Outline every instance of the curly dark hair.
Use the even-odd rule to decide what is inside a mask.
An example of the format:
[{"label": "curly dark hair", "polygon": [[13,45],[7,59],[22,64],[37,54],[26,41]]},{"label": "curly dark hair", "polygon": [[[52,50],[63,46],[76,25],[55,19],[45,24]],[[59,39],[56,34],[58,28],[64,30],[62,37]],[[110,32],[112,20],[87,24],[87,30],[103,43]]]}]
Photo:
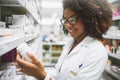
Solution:
[{"label": "curly dark hair", "polygon": [[[102,35],[106,32],[111,25],[112,23],[112,11],[111,6],[108,2],[107,0],[63,0],[63,10],[67,9],[66,8],[71,10],[75,12],[79,17],[82,22],[83,22],[84,26],[85,29],[89,36],[102,40],[103,39]],[[68,33],[68,32],[65,27],[64,25],[63,28],[64,33]]]}]

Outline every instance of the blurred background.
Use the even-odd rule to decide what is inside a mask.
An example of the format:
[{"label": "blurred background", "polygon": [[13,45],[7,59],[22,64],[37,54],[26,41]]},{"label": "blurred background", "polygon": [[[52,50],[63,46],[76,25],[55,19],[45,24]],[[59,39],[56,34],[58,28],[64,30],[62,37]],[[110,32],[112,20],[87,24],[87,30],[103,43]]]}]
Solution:
[{"label": "blurred background", "polygon": [[[15,71],[20,67],[18,66],[13,66],[17,63],[15,63],[16,53],[16,47],[20,45],[21,43],[26,42],[33,51],[38,58],[38,59],[42,60],[46,70],[48,71],[53,69],[55,65],[56,64],[66,42],[71,38],[69,35],[65,35],[62,30],[62,27],[60,21],[63,15],[62,0],[0,0],[0,80],[36,80],[35,78],[25,75],[22,73]],[[106,63],[106,67],[101,77],[101,80],[120,80],[120,0],[107,0],[110,2],[112,11],[113,11],[113,15],[112,24],[106,34],[103,35],[105,41],[104,43],[106,48],[108,52],[108,59]]]}]

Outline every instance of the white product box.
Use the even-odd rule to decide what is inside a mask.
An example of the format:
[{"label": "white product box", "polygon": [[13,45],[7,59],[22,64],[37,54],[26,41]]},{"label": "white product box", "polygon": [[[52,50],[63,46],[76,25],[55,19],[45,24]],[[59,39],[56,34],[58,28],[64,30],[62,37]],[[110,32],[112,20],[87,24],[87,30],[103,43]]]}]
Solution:
[{"label": "white product box", "polygon": [[13,34],[16,35],[24,35],[25,34],[24,31],[24,26],[22,25],[9,25],[9,28],[12,29]]},{"label": "white product box", "polygon": [[12,14],[13,18],[12,24],[15,25],[25,25],[28,21],[28,19],[26,15],[13,15]]},{"label": "white product box", "polygon": [[29,48],[31,47],[26,44],[28,43],[23,43],[17,47],[17,51],[20,52],[21,55],[23,59],[28,60],[26,61],[32,62],[32,60],[28,55],[28,53],[32,53],[33,55],[33,52],[31,48]]},{"label": "white product box", "polygon": [[5,28],[6,26],[6,22],[4,22],[0,21],[0,28]]},{"label": "white product box", "polygon": [[9,28],[12,29],[23,29],[25,27],[22,25],[9,25]]}]

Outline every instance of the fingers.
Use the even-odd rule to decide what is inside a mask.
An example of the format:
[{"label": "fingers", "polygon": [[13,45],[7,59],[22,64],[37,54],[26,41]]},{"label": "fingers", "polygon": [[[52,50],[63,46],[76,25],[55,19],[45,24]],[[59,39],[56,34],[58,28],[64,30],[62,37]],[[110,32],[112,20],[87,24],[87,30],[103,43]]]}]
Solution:
[{"label": "fingers", "polygon": [[16,59],[17,61],[18,58],[22,58],[22,57],[19,52],[17,52]]},{"label": "fingers", "polygon": [[43,66],[40,61],[36,58],[36,56],[30,53],[27,53],[30,58],[31,58],[33,62],[29,62],[25,60],[20,57],[19,52],[18,53],[18,54],[16,58],[16,60],[20,67],[25,67],[25,68],[29,67],[42,66]]},{"label": "fingers", "polygon": [[20,56],[18,51],[16,57],[16,61],[17,59],[17,58],[21,57]]},{"label": "fingers", "polygon": [[18,64],[22,67],[25,67],[32,66],[32,63],[31,63],[20,58],[17,59]]},{"label": "fingers", "polygon": [[40,65],[40,61],[35,57],[37,56],[32,55],[34,54],[28,53],[28,55],[32,60],[34,64],[39,65]]},{"label": "fingers", "polygon": [[[36,56],[31,53],[27,53],[28,56],[32,59],[33,63],[37,65],[41,63],[39,61],[36,57]],[[19,52],[17,52],[16,60],[19,60],[21,63],[21,59],[20,61],[21,56]]]},{"label": "fingers", "polygon": [[16,70],[18,75],[19,74],[25,73],[25,72],[24,68],[19,68]]},{"label": "fingers", "polygon": [[17,52],[16,61],[19,65],[20,66],[25,66],[23,67],[27,66],[25,67],[29,66],[33,66],[33,64],[38,64],[39,62],[35,56],[29,53],[28,52],[28,56],[32,59],[33,63],[29,62],[24,59],[22,59],[20,54],[21,53]]},{"label": "fingers", "polygon": [[15,71],[19,72],[22,72],[21,68],[19,68]]}]

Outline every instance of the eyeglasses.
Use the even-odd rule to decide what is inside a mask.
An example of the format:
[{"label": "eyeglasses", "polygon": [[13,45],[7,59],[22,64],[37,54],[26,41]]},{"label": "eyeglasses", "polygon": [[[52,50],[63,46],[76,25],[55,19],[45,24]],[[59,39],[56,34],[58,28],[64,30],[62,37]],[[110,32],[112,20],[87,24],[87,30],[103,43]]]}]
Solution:
[{"label": "eyeglasses", "polygon": [[64,18],[60,20],[63,26],[66,26],[67,23],[71,24],[69,25],[73,25],[77,24],[78,20],[79,17],[75,15],[71,16],[70,18],[66,19],[64,19]]}]

